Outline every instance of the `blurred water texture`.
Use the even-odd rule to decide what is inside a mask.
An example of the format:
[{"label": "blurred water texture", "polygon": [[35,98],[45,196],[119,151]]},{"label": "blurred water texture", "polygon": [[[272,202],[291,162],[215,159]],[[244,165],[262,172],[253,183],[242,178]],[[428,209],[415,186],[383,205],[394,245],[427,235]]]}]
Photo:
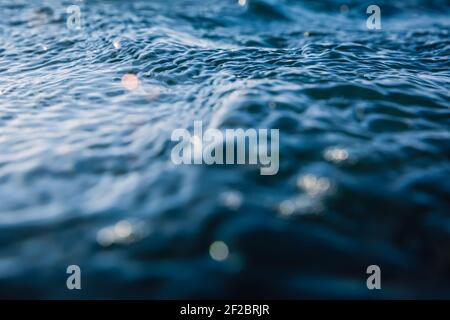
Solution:
[{"label": "blurred water texture", "polygon": [[[370,31],[366,27],[368,1],[219,0],[123,1],[12,1],[0,0],[0,298],[411,298],[450,297],[450,118],[449,101],[450,75],[450,1],[375,1],[381,7],[382,30]],[[280,128],[280,172],[275,176],[260,176],[256,166],[175,166],[170,160],[172,129],[191,128],[196,119],[216,128]],[[82,291],[71,291],[66,289],[66,268],[73,263],[82,269]],[[382,269],[382,290],[369,291],[366,287],[366,268],[374,263]],[[70,4],[81,8],[81,30],[70,30],[66,24]]]}]

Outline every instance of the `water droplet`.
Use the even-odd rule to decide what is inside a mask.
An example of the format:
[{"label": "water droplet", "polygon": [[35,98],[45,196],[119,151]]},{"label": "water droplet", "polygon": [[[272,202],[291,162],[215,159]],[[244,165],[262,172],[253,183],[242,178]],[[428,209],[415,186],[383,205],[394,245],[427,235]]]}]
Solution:
[{"label": "water droplet", "polygon": [[329,161],[337,163],[340,162],[344,161],[348,159],[349,155],[347,150],[341,148],[337,148],[333,147],[334,148],[329,148],[325,150],[324,154],[324,158]]},{"label": "water droplet", "polygon": [[100,245],[104,247],[107,247],[113,244],[115,240],[115,238],[114,231],[110,228],[102,228],[97,234],[97,241],[99,244]]},{"label": "water droplet", "polygon": [[139,240],[147,236],[153,232],[152,228],[148,225],[140,221],[135,221],[131,222],[126,220],[122,220],[111,226],[105,227],[98,231],[97,236],[97,240],[98,244],[105,247],[109,246],[113,244],[128,244]]},{"label": "water droplet", "polygon": [[230,209],[233,210],[238,210],[241,206],[243,202],[243,197],[241,193],[236,191],[229,191],[221,194],[221,199],[224,205]]},{"label": "water droplet", "polygon": [[238,4],[241,6],[245,6],[247,4],[247,0],[238,0]]},{"label": "water droplet", "polygon": [[114,228],[114,231],[117,238],[124,239],[130,236],[132,232],[133,229],[131,223],[125,220],[124,220],[117,222]]},{"label": "water droplet", "polygon": [[209,252],[211,258],[217,261],[223,261],[227,259],[229,254],[229,250],[227,245],[222,241],[215,241],[210,245]]},{"label": "water droplet", "polygon": [[133,74],[125,74],[122,78],[122,82],[121,80],[123,87],[124,87],[129,90],[132,91],[136,90],[139,86],[139,80],[137,76]]},{"label": "water droplet", "polygon": [[297,182],[298,187],[302,189],[311,195],[315,195],[326,192],[329,188],[330,188],[331,184],[328,178],[322,177],[317,177],[313,175],[310,174],[306,175],[300,176]]},{"label": "water droplet", "polygon": [[292,215],[295,211],[295,204],[293,201],[289,200],[285,200],[281,202],[278,209],[279,213],[284,216],[288,216]]},{"label": "water droplet", "polygon": [[114,48],[117,49],[121,48],[121,44],[119,40],[114,40],[113,43]]}]

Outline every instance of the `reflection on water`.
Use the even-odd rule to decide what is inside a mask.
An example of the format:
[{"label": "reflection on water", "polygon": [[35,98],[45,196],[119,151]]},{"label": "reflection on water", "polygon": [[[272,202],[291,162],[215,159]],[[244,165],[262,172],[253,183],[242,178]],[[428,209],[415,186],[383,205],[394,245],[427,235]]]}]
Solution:
[{"label": "reflection on water", "polygon": [[[365,27],[367,4],[357,1],[229,0],[192,1],[80,1],[80,30],[67,28],[67,7],[75,3],[63,0],[0,2],[0,296],[38,298],[207,298],[397,297],[450,297],[449,145],[450,29],[448,1],[377,1],[382,10],[383,30],[371,31]],[[172,129],[190,127],[198,119],[215,128],[280,128],[280,172],[274,176],[261,176],[255,165],[175,166],[170,160]],[[66,267],[73,264],[81,266],[83,291],[66,290]],[[382,269],[382,291],[366,290],[366,268],[374,263]]]}]

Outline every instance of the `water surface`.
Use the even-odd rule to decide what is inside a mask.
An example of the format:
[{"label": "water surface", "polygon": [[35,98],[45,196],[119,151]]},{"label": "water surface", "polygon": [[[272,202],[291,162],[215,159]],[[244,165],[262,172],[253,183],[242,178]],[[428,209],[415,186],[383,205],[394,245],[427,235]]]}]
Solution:
[{"label": "water surface", "polygon": [[[375,298],[450,297],[450,113],[449,106],[450,72],[450,1],[377,1],[382,13],[382,30],[375,31],[366,29],[368,1],[261,1],[189,0],[155,1],[0,1],[0,297],[55,298]],[[256,166],[175,166],[170,159],[172,129],[191,128],[197,119],[214,128],[280,128],[280,172],[274,176],[261,176]],[[66,266],[74,264],[81,266],[83,291],[66,290]],[[382,291],[369,291],[366,287],[366,268],[374,263],[382,269]],[[67,28],[68,6],[79,5],[81,12],[81,30]],[[213,260],[209,248],[216,240],[225,243],[229,251],[224,261]],[[137,78],[137,87],[121,80],[128,74]]]}]

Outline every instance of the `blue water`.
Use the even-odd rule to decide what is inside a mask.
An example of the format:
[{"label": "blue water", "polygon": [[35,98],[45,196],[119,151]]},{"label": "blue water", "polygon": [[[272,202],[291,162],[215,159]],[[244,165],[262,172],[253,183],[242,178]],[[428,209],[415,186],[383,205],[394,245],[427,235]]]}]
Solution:
[{"label": "blue water", "polygon": [[[450,298],[450,36],[450,1],[375,1],[381,8],[382,30],[366,29],[366,8],[372,1],[246,0],[239,5],[238,0],[104,1],[0,1],[0,298]],[[261,176],[256,166],[175,166],[171,161],[171,132],[177,128],[191,129],[195,119],[217,128],[280,128],[280,172],[274,176]],[[366,288],[366,267],[374,264],[381,267],[383,289],[371,291]],[[82,269],[82,291],[66,289],[66,267],[75,264]],[[67,25],[69,5],[80,6],[81,26],[75,30]]]}]

